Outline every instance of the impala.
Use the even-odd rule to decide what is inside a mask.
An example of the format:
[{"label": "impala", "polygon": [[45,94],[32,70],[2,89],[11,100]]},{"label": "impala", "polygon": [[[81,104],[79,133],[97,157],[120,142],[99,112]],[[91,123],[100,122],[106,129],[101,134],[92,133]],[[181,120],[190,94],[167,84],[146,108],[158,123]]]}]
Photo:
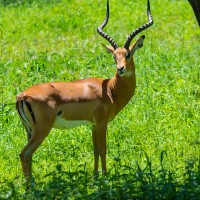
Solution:
[{"label": "impala", "polygon": [[28,142],[21,152],[20,157],[24,176],[28,182],[32,176],[31,171],[31,162],[33,153],[35,152],[47,136],[52,128],[67,129],[82,125],[92,125],[92,137],[94,149],[94,173],[98,172],[98,167],[99,155],[101,159],[102,174],[106,173],[106,134],[107,126],[123,108],[127,104],[134,94],[136,85],[135,70],[133,55],[135,51],[143,46],[144,35],[138,38],[134,44],[130,45],[132,40],[136,35],[149,27],[153,24],[153,21],[150,10],[150,5],[149,0],[147,2],[147,10],[148,22],[134,31],[129,35],[122,48],[118,47],[117,43],[107,34],[103,30],[107,23],[109,18],[109,1],[107,1],[107,10],[105,19],[101,25],[97,28],[98,33],[109,42],[112,46],[103,45],[113,56],[116,63],[116,72],[113,78],[109,79],[99,78],[88,78],[81,80],[70,82],[55,82],[39,84],[33,86],[22,92],[17,95],[17,100],[16,105],[19,116],[26,130],[28,138]]}]

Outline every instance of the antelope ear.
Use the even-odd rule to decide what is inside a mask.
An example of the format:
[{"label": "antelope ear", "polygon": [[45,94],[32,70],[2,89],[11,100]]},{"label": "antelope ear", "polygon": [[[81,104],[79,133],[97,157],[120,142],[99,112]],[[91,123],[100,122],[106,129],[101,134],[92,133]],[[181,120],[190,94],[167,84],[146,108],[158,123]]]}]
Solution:
[{"label": "antelope ear", "polygon": [[113,47],[111,46],[106,45],[102,44],[106,49],[108,52],[114,54],[114,50],[115,51]]},{"label": "antelope ear", "polygon": [[142,35],[140,38],[139,37],[135,43],[132,44],[134,45],[131,45],[131,47],[129,49],[132,55],[136,52],[135,51],[143,46],[143,42],[145,38],[145,35]]}]

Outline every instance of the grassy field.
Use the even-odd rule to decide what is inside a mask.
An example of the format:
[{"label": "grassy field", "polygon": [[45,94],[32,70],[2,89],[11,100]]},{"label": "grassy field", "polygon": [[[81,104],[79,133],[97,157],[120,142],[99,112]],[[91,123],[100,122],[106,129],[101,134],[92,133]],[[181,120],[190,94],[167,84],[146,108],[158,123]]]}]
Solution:
[{"label": "grassy field", "polygon": [[[108,140],[107,144],[108,148],[107,157],[108,176],[94,179],[92,174],[93,164],[93,151],[90,127],[81,127],[66,131],[52,130],[50,134],[34,155],[33,166],[33,172],[36,183],[32,190],[25,191],[19,155],[27,140],[24,129],[17,115],[15,108],[15,97],[17,93],[37,83],[53,81],[68,81],[90,77],[111,77],[115,74],[114,61],[101,45],[101,43],[107,43],[96,31],[97,26],[101,23],[105,16],[106,0],[91,1],[75,0],[59,0],[45,1],[5,0],[0,3],[0,126],[0,199],[180,199],[200,200],[200,30],[188,1],[184,0],[155,0],[151,2],[151,9],[155,24],[144,33],[146,37],[143,48],[137,52],[134,58],[136,66],[137,84],[135,95],[126,107],[109,125],[107,136]],[[147,22],[146,11],[146,0],[124,1],[110,0],[110,20],[105,30],[122,46],[129,32]]]}]

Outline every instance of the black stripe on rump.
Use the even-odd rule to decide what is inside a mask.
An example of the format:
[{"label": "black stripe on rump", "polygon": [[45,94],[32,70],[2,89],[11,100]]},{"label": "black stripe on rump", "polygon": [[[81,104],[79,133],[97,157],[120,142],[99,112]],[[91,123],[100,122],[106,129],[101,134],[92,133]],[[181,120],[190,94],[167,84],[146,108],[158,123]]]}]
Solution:
[{"label": "black stripe on rump", "polygon": [[28,101],[24,101],[29,111],[34,122],[35,124],[35,117],[30,104]]},{"label": "black stripe on rump", "polygon": [[[23,101],[22,99],[20,103],[22,104],[20,105],[19,105],[17,101],[16,106],[16,107],[19,115],[22,122],[26,128],[27,130],[28,128],[30,132],[32,130],[28,123],[27,122],[23,117],[24,114],[24,116],[25,116],[23,108]],[[21,109],[23,113],[23,114],[22,116],[21,110],[20,112],[19,106],[21,106]]]}]

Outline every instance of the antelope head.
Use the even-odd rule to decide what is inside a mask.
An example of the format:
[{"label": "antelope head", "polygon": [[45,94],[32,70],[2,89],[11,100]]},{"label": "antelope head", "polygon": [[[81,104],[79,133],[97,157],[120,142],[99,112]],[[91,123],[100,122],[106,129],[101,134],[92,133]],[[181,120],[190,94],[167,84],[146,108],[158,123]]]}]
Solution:
[{"label": "antelope head", "polygon": [[133,61],[133,55],[137,49],[141,48],[143,46],[143,42],[145,38],[144,34],[135,41],[132,45],[130,45],[133,38],[141,32],[146,29],[152,25],[153,25],[153,19],[151,15],[150,8],[150,4],[149,0],[147,0],[147,9],[148,23],[145,24],[141,26],[132,32],[127,38],[125,42],[123,47],[119,47],[117,43],[114,40],[114,39],[104,32],[103,29],[106,25],[109,19],[109,0],[107,0],[107,7],[106,16],[102,24],[97,28],[97,32],[110,43],[111,46],[106,45],[102,44],[107,50],[109,52],[113,55],[113,57],[115,60],[118,74],[121,76],[128,76],[131,74],[132,66],[134,66]]}]

